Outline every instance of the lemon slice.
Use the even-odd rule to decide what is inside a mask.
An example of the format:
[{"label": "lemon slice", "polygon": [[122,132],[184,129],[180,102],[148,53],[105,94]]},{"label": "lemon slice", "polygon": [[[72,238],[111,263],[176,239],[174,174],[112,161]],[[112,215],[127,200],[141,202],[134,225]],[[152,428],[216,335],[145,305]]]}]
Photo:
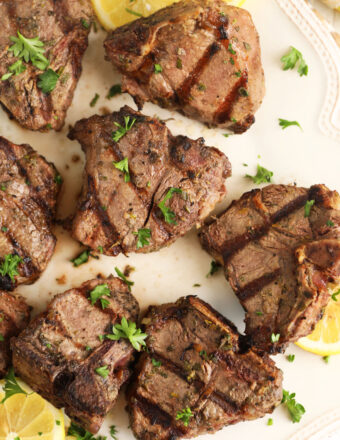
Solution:
[{"label": "lemon slice", "polygon": [[[158,10],[179,1],[180,0],[92,0],[93,6],[99,21],[106,30],[111,30],[130,22],[142,16],[146,17],[152,14]],[[241,6],[246,0],[224,0],[228,3],[237,6]]]},{"label": "lemon slice", "polygon": [[[64,416],[62,411],[57,409],[36,393],[31,394],[14,394],[3,403],[0,403],[0,440],[14,440],[18,438],[21,440],[65,440]],[[3,391],[4,381],[0,381],[0,401],[2,401],[5,395]],[[17,379],[18,384],[27,392],[29,393],[32,391],[24,384]]]},{"label": "lemon slice", "polygon": [[301,348],[310,352],[323,356],[328,356],[340,353],[340,300],[335,301],[331,299],[326,309],[323,317],[317,324],[313,332],[306,337],[301,338],[295,343]]}]

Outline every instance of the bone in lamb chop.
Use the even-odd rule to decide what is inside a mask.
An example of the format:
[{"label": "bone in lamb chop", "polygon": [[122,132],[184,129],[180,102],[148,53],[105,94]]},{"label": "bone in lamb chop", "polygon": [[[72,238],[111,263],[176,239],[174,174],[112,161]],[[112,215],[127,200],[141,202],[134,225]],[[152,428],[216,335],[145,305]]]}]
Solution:
[{"label": "bone in lamb chop", "polygon": [[54,252],[56,240],[52,232],[52,227],[56,212],[56,205],[61,182],[61,178],[53,164],[48,162],[27,144],[19,145],[14,144],[4,138],[0,137],[0,290],[12,290],[16,285],[24,283],[29,284],[35,281],[45,269]]},{"label": "bone in lamb chop", "polygon": [[264,75],[261,63],[261,53],[258,34],[248,11],[231,6],[220,0],[190,0],[176,3],[146,18],[142,18],[116,29],[109,35],[104,44],[107,58],[123,75],[122,90],[131,94],[141,109],[144,101],[151,101],[163,107],[180,111],[189,117],[201,121],[207,125],[230,129],[237,133],[245,132],[254,122],[254,114],[261,104],[265,92]]},{"label": "bone in lamb chop", "polygon": [[134,349],[127,339],[111,340],[105,338],[105,334],[111,334],[113,325],[121,322],[123,317],[132,322],[137,321],[139,312],[138,303],[124,282],[117,278],[110,277],[106,279],[97,279],[85,282],[81,286],[57,295],[48,306],[46,311],[34,319],[24,331],[16,338],[12,339],[13,363],[16,373],[37,392],[58,407],[63,407],[71,418],[93,433],[98,431],[106,415],[115,403],[121,386],[126,382],[131,373],[129,366],[133,359]]},{"label": "bone in lamb chop", "polygon": [[72,101],[74,92],[82,70],[81,61],[88,44],[88,36],[93,13],[90,0],[0,0],[0,15],[1,19],[0,40],[0,94],[0,102],[9,115],[24,127],[33,130],[47,130],[51,128],[59,131],[64,124],[66,113]]},{"label": "bone in lamb chop", "polygon": [[148,117],[126,106],[119,111],[105,116],[94,116],[77,122],[68,136],[72,139],[77,139],[81,144],[86,156],[83,187],[76,214],[73,223],[73,236],[85,245],[94,250],[99,250],[108,255],[116,255],[122,252],[150,252],[170,244],[190,230],[194,225],[199,225],[225,194],[224,180],[231,174],[230,163],[224,154],[215,148],[206,147],[203,139],[192,140],[184,136],[172,136],[165,124],[157,119]]},{"label": "bone in lamb chop", "polygon": [[10,342],[11,337],[16,336],[27,326],[29,321],[31,308],[26,303],[23,297],[17,295],[15,296],[9,293],[0,290],[0,379],[5,375],[7,370],[11,363]]},{"label": "bone in lamb chop", "polygon": [[273,353],[284,351],[288,343],[307,335],[312,332],[330,298],[330,289],[340,285],[340,199],[338,193],[330,190],[323,185],[314,185],[310,189],[283,185],[269,185],[246,193],[238,200],[233,202],[215,221],[203,227],[200,236],[203,247],[218,261],[224,266],[226,276],[246,312],[246,333],[256,347]]},{"label": "bone in lamb chop", "polygon": [[142,321],[145,325],[147,349],[142,355],[136,367],[133,380],[128,389],[128,410],[130,414],[130,423],[137,440],[170,440],[195,437],[202,434],[213,433],[227,425],[264,416],[280,404],[282,397],[282,374],[267,354],[260,355],[254,350],[243,346],[242,339],[233,325],[205,302],[193,296],[187,296],[174,303],[151,307]]}]

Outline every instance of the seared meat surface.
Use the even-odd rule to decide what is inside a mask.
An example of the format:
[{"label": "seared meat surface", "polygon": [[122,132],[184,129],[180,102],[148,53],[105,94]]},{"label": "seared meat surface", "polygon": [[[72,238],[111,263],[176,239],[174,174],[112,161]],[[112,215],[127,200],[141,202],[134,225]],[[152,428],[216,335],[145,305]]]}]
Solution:
[{"label": "seared meat surface", "polygon": [[[60,186],[60,177],[53,164],[48,162],[28,145],[17,145],[12,143],[4,138],[0,137],[0,289],[11,290],[18,284],[31,283],[37,279],[44,270],[53,254],[56,240],[51,230],[56,211],[56,204]],[[13,271],[8,265],[14,262]]]},{"label": "seared meat surface", "polygon": [[236,132],[242,132],[248,129],[254,121],[254,114],[262,102],[265,91],[260,49],[259,38],[249,13],[245,10],[228,5],[222,0],[190,0],[180,2],[159,11],[147,18],[141,18],[131,23],[116,29],[110,34],[104,44],[107,57],[123,75],[122,89],[133,96],[140,109],[145,101],[151,101],[163,107],[178,110],[191,118],[199,120],[206,124],[230,129]]},{"label": "seared meat surface", "polygon": [[[340,282],[340,199],[337,192],[333,192],[323,185],[314,185],[310,189],[281,185],[269,185],[269,186],[246,193],[238,200],[233,202],[227,210],[216,220],[202,229],[200,236],[203,247],[224,265],[226,276],[246,312],[246,332],[257,347],[270,352],[283,351],[287,343],[298,339],[312,332],[330,298],[328,284],[337,286]],[[272,343],[272,335],[279,335],[279,341]]]},{"label": "seared meat surface", "polygon": [[24,127],[33,130],[61,129],[64,123],[66,112],[72,101],[74,91],[81,73],[81,60],[88,43],[88,36],[92,14],[90,0],[0,0],[0,15],[1,19],[0,40],[0,77],[6,74],[10,66],[20,60],[8,49],[14,44],[9,37],[17,37],[18,30],[25,38],[38,38],[44,45],[45,51],[44,55],[50,62],[48,68],[54,70],[59,76],[55,89],[49,94],[44,93],[38,86],[39,77],[44,72],[29,62],[22,62],[26,70],[17,75],[12,75],[9,79],[0,81],[0,102],[8,113]]},{"label": "seared meat surface", "polygon": [[[106,255],[116,255],[121,252],[149,252],[170,244],[204,219],[225,194],[224,180],[230,175],[230,164],[225,155],[215,148],[206,147],[202,138],[195,141],[183,136],[174,137],[161,121],[143,115],[126,106],[118,112],[104,116],[95,116],[78,121],[68,136],[80,142],[86,155],[86,163],[83,188],[73,224],[73,236],[85,245],[96,251],[100,246]],[[121,130],[117,125],[125,127],[126,120],[130,129],[117,141],[113,140]]]},{"label": "seared meat surface", "polygon": [[0,379],[5,375],[7,370],[11,363],[10,344],[10,338],[17,335],[27,326],[29,321],[31,308],[27,305],[24,299],[18,295],[16,296],[4,291],[0,291]]},{"label": "seared meat surface", "polygon": [[[280,402],[282,397],[282,373],[267,355],[259,355],[253,350],[243,347],[239,334],[234,326],[206,303],[195,297],[189,296],[180,299],[175,303],[151,307],[142,322],[146,324],[147,342],[147,352],[143,354],[137,365],[134,379],[128,391],[128,409],[134,434],[138,440],[172,440],[182,438],[190,438],[206,433],[212,433],[227,425],[264,416],[272,411]],[[187,418],[179,416],[184,412],[191,414]]]},{"label": "seared meat surface", "polygon": [[[129,365],[133,358],[134,349],[125,338],[115,342],[101,337],[112,332],[112,325],[121,321],[122,317],[134,322],[138,319],[139,307],[137,302],[126,286],[120,279],[111,277],[107,279],[96,279],[83,283],[79,288],[75,288],[55,296],[45,312],[33,320],[18,338],[12,339],[13,363],[16,373],[35,390],[58,407],[64,407],[69,416],[94,434],[98,431],[105,416],[115,403],[120,388],[130,375]],[[105,285],[110,291],[110,296],[103,296],[108,304],[103,310],[99,299],[92,306],[90,294],[97,286]],[[106,378],[94,371],[101,367],[107,367],[108,373]]]}]

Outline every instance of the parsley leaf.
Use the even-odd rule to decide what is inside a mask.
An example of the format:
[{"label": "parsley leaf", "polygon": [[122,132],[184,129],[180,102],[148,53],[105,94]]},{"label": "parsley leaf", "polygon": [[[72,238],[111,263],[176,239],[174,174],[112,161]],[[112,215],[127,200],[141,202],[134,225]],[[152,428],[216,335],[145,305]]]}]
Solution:
[{"label": "parsley leaf", "polygon": [[18,75],[22,73],[26,70],[26,66],[23,63],[21,59],[18,60],[10,66],[9,66],[8,70],[16,75]]},{"label": "parsley leaf", "polygon": [[71,261],[75,267],[77,267],[87,262],[88,262],[90,254],[90,250],[85,250],[76,257],[73,259]]},{"label": "parsley leaf", "polygon": [[279,118],[279,124],[282,128],[283,130],[290,126],[298,126],[302,131],[302,128],[300,124],[296,121],[291,121]]},{"label": "parsley leaf", "polygon": [[328,220],[326,223],[326,225],[330,227],[334,227],[335,224],[334,223],[332,220]]},{"label": "parsley leaf", "polygon": [[1,263],[0,268],[0,273],[3,277],[7,275],[9,276],[12,281],[14,281],[14,277],[19,274],[17,270],[18,264],[23,260],[18,255],[14,254],[6,254],[5,257],[4,261]]},{"label": "parsley leaf", "polygon": [[128,163],[128,159],[126,156],[124,159],[118,162],[113,162],[113,164],[115,167],[117,169],[123,172],[124,174],[124,181],[126,182],[130,182],[130,176]]},{"label": "parsley leaf", "polygon": [[274,343],[278,342],[280,337],[280,334],[276,334],[272,333],[271,336],[271,342]]},{"label": "parsley leaf", "polygon": [[55,71],[49,68],[43,74],[39,75],[39,80],[37,84],[37,86],[41,89],[43,93],[48,94],[53,91],[56,86],[59,76]]},{"label": "parsley leaf", "polygon": [[331,295],[332,301],[333,299],[336,303],[338,300],[337,296],[340,294],[340,288],[339,290]]},{"label": "parsley leaf", "polygon": [[141,228],[143,229],[139,229],[138,232],[133,232],[133,234],[138,236],[137,245],[136,244],[137,249],[143,248],[145,245],[149,245],[148,237],[149,239],[151,236],[151,230],[146,228]]},{"label": "parsley leaf", "polygon": [[290,354],[286,356],[287,360],[292,363],[292,361],[293,363],[295,359],[295,355],[294,354]]},{"label": "parsley leaf", "polygon": [[[95,438],[91,433],[87,431],[83,428],[79,426],[72,421],[71,420],[71,424],[69,428],[67,434],[70,436],[74,436],[78,440],[96,440],[96,436]],[[98,440],[103,440],[106,438],[104,437],[98,436]]]},{"label": "parsley leaf", "polygon": [[118,439],[116,435],[118,432],[115,426],[116,425],[111,425],[110,428],[110,434],[112,439],[114,440],[118,440]]},{"label": "parsley leaf", "polygon": [[28,393],[22,389],[16,380],[13,367],[12,366],[5,377],[5,384],[4,386],[5,396],[1,402],[2,405],[8,398],[9,398],[13,395],[18,394],[24,394],[28,395]]},{"label": "parsley leaf", "polygon": [[45,56],[43,55],[45,51],[43,42],[39,40],[39,36],[31,39],[24,37],[18,30],[17,32],[18,37],[12,36],[10,38],[14,43],[8,50],[12,52],[15,57],[23,58],[25,62],[31,61],[34,66],[41,70],[45,70],[49,64],[49,62]]},{"label": "parsley leaf", "polygon": [[166,223],[177,225],[177,223],[175,220],[175,212],[171,211],[169,207],[165,206],[165,202],[172,198],[173,193],[177,193],[181,194],[182,190],[178,188],[175,188],[171,187],[165,196],[163,200],[158,203],[158,206],[162,212]]},{"label": "parsley leaf", "polygon": [[110,99],[115,96],[122,93],[121,85],[119,84],[114,84],[110,89],[106,97],[108,99]]},{"label": "parsley leaf", "polygon": [[151,361],[153,365],[153,366],[158,367],[160,367],[162,364],[162,362],[160,361],[155,360],[157,359],[152,358]]},{"label": "parsley leaf", "polygon": [[193,417],[193,414],[189,406],[181,411],[178,411],[176,415],[176,420],[182,420],[184,426],[188,426],[189,422],[191,417]]},{"label": "parsley leaf", "polygon": [[105,296],[110,297],[110,289],[109,289],[107,284],[103,284],[101,285],[97,285],[90,293],[90,300],[92,305],[94,305],[99,298],[100,300],[102,308],[103,309],[104,309],[109,306],[109,301],[101,297]]},{"label": "parsley leaf", "polygon": [[206,276],[207,278],[213,275],[222,267],[221,264],[213,260],[211,262],[210,269],[207,275]]},{"label": "parsley leaf", "polygon": [[305,412],[305,408],[300,404],[296,402],[295,397],[295,393],[290,394],[287,390],[283,390],[283,397],[281,403],[285,405],[289,412],[293,423],[300,422],[302,416]]},{"label": "parsley leaf", "polygon": [[163,70],[162,66],[159,64],[155,64],[154,67],[154,72],[157,74],[161,73]]},{"label": "parsley leaf", "polygon": [[113,340],[119,340],[122,338],[128,339],[133,347],[138,351],[141,351],[141,346],[145,346],[145,339],[149,336],[145,333],[142,333],[142,330],[140,328],[136,329],[136,323],[128,321],[124,316],[121,321],[121,324],[117,324],[113,325],[112,330],[113,334],[106,335],[106,338]]},{"label": "parsley leaf", "polygon": [[100,367],[99,367],[95,369],[95,372],[99,375],[105,379],[109,374],[109,370],[107,365],[105,365]]},{"label": "parsley leaf", "polygon": [[273,419],[271,418],[269,418],[267,422],[268,427],[269,426],[272,426],[273,424]]},{"label": "parsley leaf", "polygon": [[95,93],[95,95],[91,101],[90,102],[90,107],[94,107],[96,104],[100,96],[98,93]]},{"label": "parsley leaf", "polygon": [[128,288],[131,293],[131,286],[135,285],[133,284],[135,283],[127,279],[127,277],[118,269],[120,268],[115,267],[115,270],[117,274],[128,287]]},{"label": "parsley leaf", "polygon": [[315,204],[315,200],[308,200],[305,205],[304,208],[304,217],[309,217],[310,215],[311,209],[314,204]]},{"label": "parsley leaf", "polygon": [[248,174],[246,174],[246,177],[252,179],[255,184],[268,183],[270,183],[273,175],[273,172],[266,169],[258,164],[257,167],[257,174],[254,176],[252,176]]},{"label": "parsley leaf", "polygon": [[302,76],[307,76],[308,72],[308,67],[300,51],[299,51],[291,45],[289,52],[283,56],[282,55],[281,61],[283,64],[283,70],[285,70],[294,69],[297,64],[298,66],[298,73]]},{"label": "parsley leaf", "polygon": [[330,358],[329,354],[328,356],[324,356],[323,358],[324,362],[328,364],[330,359]]},{"label": "parsley leaf", "polygon": [[136,118],[133,118],[130,123],[130,116],[124,116],[124,119],[125,127],[116,122],[113,123],[119,128],[114,132],[112,133],[112,137],[115,142],[118,142],[133,126],[136,120]]}]

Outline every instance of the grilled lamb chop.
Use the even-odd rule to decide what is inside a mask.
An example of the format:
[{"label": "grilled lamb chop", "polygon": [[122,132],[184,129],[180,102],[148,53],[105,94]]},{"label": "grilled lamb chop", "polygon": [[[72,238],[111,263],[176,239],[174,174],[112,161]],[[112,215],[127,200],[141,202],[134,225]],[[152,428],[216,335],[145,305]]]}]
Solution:
[{"label": "grilled lamb chop", "polygon": [[[333,192],[323,185],[314,185],[310,189],[281,185],[270,185],[247,193],[235,202],[216,220],[202,229],[200,236],[203,247],[224,265],[226,276],[246,312],[246,333],[257,347],[273,353],[283,351],[287,344],[311,333],[314,328],[330,298],[328,283],[336,285],[340,283],[340,199],[337,192]],[[271,341],[279,335],[278,343]]]},{"label": "grilled lamb chop", "polygon": [[[96,279],[84,283],[78,288],[72,289],[56,296],[49,305],[46,312],[35,318],[25,330],[16,338],[12,339],[13,363],[16,373],[35,390],[58,407],[64,407],[69,416],[94,434],[98,431],[105,416],[115,403],[120,388],[130,375],[129,365],[133,358],[134,349],[126,339],[115,341],[105,339],[102,343],[102,336],[111,332],[112,326],[124,317],[131,321],[137,321],[140,307],[124,282],[117,278],[111,277],[107,279]],[[100,285],[106,286],[110,291],[110,296],[103,296],[107,303],[104,309],[99,298],[92,306],[90,299],[90,292]],[[105,379],[95,369],[107,366],[108,375]]]},{"label": "grilled lamb chop", "polygon": [[36,67],[30,62],[23,62],[25,71],[6,80],[0,81],[0,102],[8,113],[24,127],[33,130],[61,129],[64,123],[66,112],[72,101],[74,91],[81,73],[81,60],[87,46],[92,10],[89,0],[80,1],[76,0],[0,0],[0,15],[1,19],[0,42],[0,77],[8,73],[10,66],[21,60],[13,56],[13,52],[8,50],[13,44],[9,37],[17,37],[18,30],[25,38],[37,38],[44,43],[44,55],[50,62],[48,68],[54,70],[59,76],[56,86],[50,94],[44,93],[38,85],[40,75],[44,72]]},{"label": "grilled lamb chop", "polygon": [[27,325],[29,321],[31,308],[26,303],[24,299],[18,295],[15,296],[3,291],[0,291],[0,379],[5,375],[7,370],[11,363],[10,344],[10,338],[19,334]]},{"label": "grilled lamb chop", "polygon": [[228,5],[223,0],[189,0],[180,2],[159,11],[147,18],[142,18],[114,30],[104,43],[107,59],[111,61],[123,75],[122,89],[133,96],[140,109],[145,101],[151,101],[163,107],[179,110],[189,117],[199,120],[209,125],[227,128],[239,133],[248,129],[254,121],[254,114],[261,103],[265,92],[263,71],[261,61],[259,38],[249,13],[245,10]]},{"label": "grilled lamb chop", "polygon": [[[137,365],[136,376],[128,391],[128,406],[133,432],[138,440],[173,440],[181,438],[191,438],[204,433],[212,433],[227,425],[264,416],[272,411],[282,400],[282,373],[266,354],[260,355],[254,350],[243,347],[240,336],[234,326],[206,303],[195,297],[190,296],[180,299],[175,303],[152,307],[142,322],[146,324],[147,340],[147,353],[143,354]],[[180,417],[184,410],[189,416]]]},{"label": "grilled lamb chop", "polygon": [[[161,121],[143,115],[126,106],[118,112],[104,116],[94,116],[77,122],[68,136],[72,139],[78,139],[86,155],[86,163],[83,188],[73,226],[73,236],[85,245],[95,250],[100,246],[105,254],[114,256],[122,252],[149,252],[170,244],[204,219],[225,194],[224,179],[230,175],[230,164],[225,155],[215,148],[206,147],[202,138],[195,141],[183,136],[174,137]],[[126,121],[130,128],[117,142],[113,139],[121,130],[117,124],[125,127]],[[125,170],[120,166],[127,160]]]},{"label": "grilled lamb chop", "polygon": [[12,143],[4,138],[0,137],[0,289],[11,290],[18,284],[24,283],[29,284],[36,280],[45,269],[54,251],[56,240],[51,230],[56,211],[56,203],[59,191],[61,179],[53,164],[48,162],[28,145],[17,145]]}]

